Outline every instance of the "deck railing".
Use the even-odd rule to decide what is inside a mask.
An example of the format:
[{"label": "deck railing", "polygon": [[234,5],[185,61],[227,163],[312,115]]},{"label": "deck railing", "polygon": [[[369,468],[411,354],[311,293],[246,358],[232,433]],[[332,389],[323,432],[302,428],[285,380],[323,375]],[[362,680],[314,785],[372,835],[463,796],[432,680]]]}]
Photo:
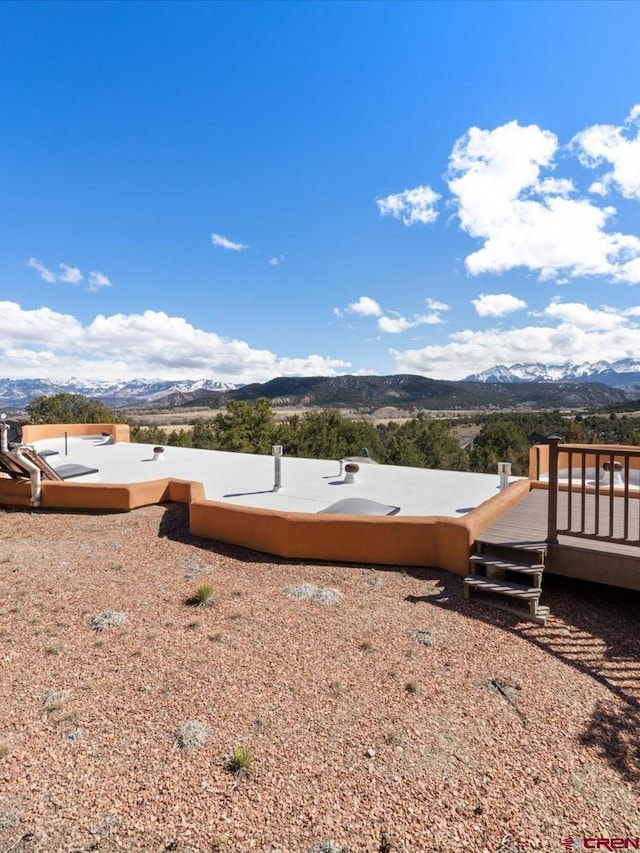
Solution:
[{"label": "deck railing", "polygon": [[[548,542],[558,543],[558,535],[635,545],[640,545],[640,448],[609,446],[560,444],[560,437],[553,436],[549,440],[549,459]],[[558,498],[560,492],[567,492],[561,508]]]}]

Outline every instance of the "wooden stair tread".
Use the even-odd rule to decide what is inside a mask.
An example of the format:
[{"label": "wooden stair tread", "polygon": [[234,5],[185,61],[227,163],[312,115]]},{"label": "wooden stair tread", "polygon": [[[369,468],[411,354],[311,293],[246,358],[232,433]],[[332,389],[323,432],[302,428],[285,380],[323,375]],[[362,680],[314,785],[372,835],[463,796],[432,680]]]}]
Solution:
[{"label": "wooden stair tread", "polygon": [[543,543],[517,544],[513,543],[499,543],[491,541],[486,541],[479,537],[475,539],[478,550],[489,549],[494,549],[500,551],[507,551],[519,553],[523,555],[536,554],[539,559],[543,559],[547,555],[548,549],[547,545]]},{"label": "wooden stair tread", "polygon": [[488,566],[502,570],[516,572],[524,574],[541,574],[545,568],[543,564],[535,564],[521,563],[483,554],[476,554],[470,557],[470,562],[479,565]]},{"label": "wooden stair tread", "polygon": [[538,605],[535,610],[535,613],[530,613],[513,605],[506,601],[491,600],[476,598],[473,603],[480,603],[516,616],[525,621],[531,621],[537,624],[544,626],[550,614],[549,607]]},{"label": "wooden stair tread", "polygon": [[541,592],[541,588],[535,588],[527,587],[507,581],[490,579],[482,576],[472,576],[464,578],[464,586],[482,589],[488,592],[497,593],[523,599],[539,599]]}]

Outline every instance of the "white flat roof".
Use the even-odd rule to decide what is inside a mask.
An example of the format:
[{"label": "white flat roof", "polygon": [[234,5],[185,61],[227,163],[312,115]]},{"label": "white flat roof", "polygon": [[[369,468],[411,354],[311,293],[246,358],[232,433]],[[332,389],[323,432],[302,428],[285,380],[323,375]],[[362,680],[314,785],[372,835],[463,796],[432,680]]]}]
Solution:
[{"label": "white flat roof", "polygon": [[353,484],[345,484],[339,461],[281,457],[281,489],[274,493],[274,458],[270,456],[164,446],[161,460],[153,461],[153,446],[124,442],[113,444],[95,436],[69,437],[65,454],[65,438],[40,440],[33,445],[40,451],[47,449],[58,451],[58,455],[48,457],[47,461],[53,468],[70,462],[98,468],[98,473],[74,478],[70,482],[124,484],[167,478],[202,482],[207,499],[267,509],[314,513],[344,498],[364,498],[400,508],[398,515],[411,515],[461,517],[500,491],[498,474],[484,474],[361,463]]}]

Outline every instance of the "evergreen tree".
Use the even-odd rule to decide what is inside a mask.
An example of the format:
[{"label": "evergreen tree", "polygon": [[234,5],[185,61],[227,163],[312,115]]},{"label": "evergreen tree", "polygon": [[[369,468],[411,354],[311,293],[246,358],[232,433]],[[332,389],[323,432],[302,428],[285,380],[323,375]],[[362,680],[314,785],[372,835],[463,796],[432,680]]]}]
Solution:
[{"label": "evergreen tree", "polygon": [[392,438],[386,449],[385,461],[391,464],[450,470],[468,470],[468,458],[466,452],[461,449],[457,440],[452,434],[449,421],[431,418],[421,411],[416,417],[403,423],[395,432],[388,432],[387,439]]},{"label": "evergreen tree", "polygon": [[502,461],[511,463],[513,474],[520,476],[528,475],[529,453],[529,447],[527,433],[511,419],[505,418],[493,419],[485,423],[475,440],[473,449],[471,453],[471,464],[472,470],[486,473],[494,473],[497,469],[497,463]]},{"label": "evergreen tree", "polygon": [[226,405],[226,413],[222,413],[216,416],[214,423],[215,432],[218,449],[229,451],[252,453],[270,453],[274,440],[275,425],[271,401],[266,398],[258,398],[253,405],[245,401],[229,400]]},{"label": "evergreen tree", "polygon": [[31,422],[37,424],[110,423],[114,423],[116,419],[114,413],[104,404],[98,400],[88,398],[80,394],[61,393],[53,395],[35,398],[26,408]]}]

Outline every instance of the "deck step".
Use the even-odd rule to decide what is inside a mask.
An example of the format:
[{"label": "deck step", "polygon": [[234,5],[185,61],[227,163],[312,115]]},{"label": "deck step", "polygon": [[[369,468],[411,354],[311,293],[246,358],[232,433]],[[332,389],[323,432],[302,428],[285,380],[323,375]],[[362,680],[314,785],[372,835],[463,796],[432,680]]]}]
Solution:
[{"label": "deck step", "polygon": [[470,557],[470,562],[477,566],[491,567],[496,570],[513,572],[530,575],[541,575],[544,571],[544,564],[538,563],[532,564],[502,559],[498,557],[482,554],[476,554]]},{"label": "deck step", "polygon": [[464,597],[469,600],[473,596],[474,601],[511,613],[523,619],[544,625],[549,615],[549,608],[539,604],[542,588],[542,580],[545,567],[546,547],[544,543],[529,543],[523,548],[512,542],[504,544],[492,543],[476,540],[477,552],[470,557],[469,575],[463,581]]},{"label": "deck step", "polygon": [[519,617],[524,620],[533,622],[540,625],[545,626],[550,613],[549,607],[542,605],[537,605],[533,612],[525,610],[519,607],[498,599],[481,598],[479,597],[473,601],[512,614]]},{"label": "deck step", "polygon": [[536,587],[528,587],[518,584],[501,580],[495,580],[480,576],[469,576],[464,578],[465,592],[472,588],[520,599],[531,600],[539,600],[541,593],[541,589]]},{"label": "deck step", "polygon": [[547,554],[547,547],[545,543],[537,542],[532,542],[524,544],[507,543],[501,544],[493,542],[488,542],[479,537],[476,541],[476,546],[478,553],[496,556],[505,559],[509,559],[520,562],[530,561],[534,560],[543,563]]}]

